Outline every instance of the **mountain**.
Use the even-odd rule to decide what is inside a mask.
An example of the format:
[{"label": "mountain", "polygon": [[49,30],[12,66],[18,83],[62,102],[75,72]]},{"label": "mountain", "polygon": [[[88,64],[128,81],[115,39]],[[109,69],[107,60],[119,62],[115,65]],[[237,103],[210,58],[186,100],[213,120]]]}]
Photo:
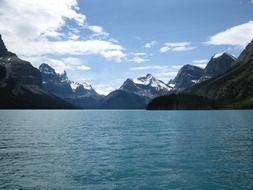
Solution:
[{"label": "mountain", "polygon": [[40,70],[43,83],[42,84],[44,90],[61,98],[65,100],[66,101],[81,107],[82,108],[96,108],[99,102],[104,97],[101,95],[97,94],[97,92],[93,89],[91,85],[87,83],[80,83],[74,82],[70,80],[69,79],[66,72],[62,74],[58,74],[52,67],[47,64],[43,63],[44,64],[41,64],[39,68]]},{"label": "mountain", "polygon": [[147,76],[136,78],[138,79],[127,79],[119,89],[110,93],[102,102],[100,105],[100,108],[107,109],[141,109],[145,108],[148,103],[152,98],[163,95],[168,94],[171,89],[170,87],[163,82],[157,79],[150,74],[145,75]]},{"label": "mountain", "polygon": [[144,96],[133,93],[132,93],[128,91],[120,90],[120,89],[112,92],[104,98],[100,105],[99,106],[100,109],[143,109],[145,108],[147,103],[151,100],[149,97]]},{"label": "mountain", "polygon": [[56,109],[71,108],[75,108],[75,106],[65,102],[59,98],[55,96],[49,94],[42,90],[42,84],[40,72],[39,70],[35,68],[28,62],[21,59],[15,54],[8,51],[0,34],[0,108],[32,109],[33,108],[39,109],[50,108]]},{"label": "mountain", "polygon": [[205,69],[204,70],[203,74],[200,79],[200,81],[203,81],[220,75],[224,73],[233,67],[234,63],[236,60],[237,59],[233,56],[227,53],[221,53],[219,54],[214,54],[208,63]]},{"label": "mountain", "polygon": [[251,60],[252,60],[253,56],[253,41],[252,39],[251,43],[249,43],[243,51],[238,58],[237,62],[242,63],[246,63]]},{"label": "mountain", "polygon": [[217,99],[229,100],[234,99],[236,100],[246,98],[253,96],[253,74],[252,76],[253,70],[253,40],[245,49],[241,54],[238,59],[234,64],[235,66],[227,72],[219,76],[209,80],[203,82],[194,86],[190,89],[187,92],[207,97],[213,99]]},{"label": "mountain", "polygon": [[168,83],[168,87],[169,86],[173,87],[172,90],[173,91],[179,92],[194,85],[203,75],[204,71],[203,69],[196,66],[190,65],[184,65],[179,71],[176,77]]},{"label": "mountain", "polygon": [[120,88],[120,90],[126,91],[140,95],[145,96],[152,98],[160,95],[167,94],[171,89],[170,87],[163,82],[157,79],[150,74],[145,75],[147,76],[136,78],[138,79],[127,79]]},{"label": "mountain", "polygon": [[[187,107],[188,104],[195,101],[196,104],[190,105],[192,109],[193,108],[198,109],[198,104],[195,100],[199,97],[206,99],[200,102],[204,103],[207,101],[206,107],[210,105],[208,102],[212,103],[216,109],[252,109],[253,107],[253,48],[253,40],[243,51],[236,61],[233,62],[233,66],[224,73],[220,75],[205,81],[198,83],[191,87],[185,90],[175,98],[176,97],[157,98],[152,101],[149,105],[153,109],[159,109],[162,104],[162,109],[173,109],[177,105],[178,105],[177,101],[179,101],[180,107]],[[185,97],[185,94],[190,95]]]}]

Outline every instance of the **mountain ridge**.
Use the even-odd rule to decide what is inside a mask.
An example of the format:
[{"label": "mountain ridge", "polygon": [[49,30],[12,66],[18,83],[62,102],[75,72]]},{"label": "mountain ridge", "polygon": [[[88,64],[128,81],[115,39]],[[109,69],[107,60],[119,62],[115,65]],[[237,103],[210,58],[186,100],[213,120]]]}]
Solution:
[{"label": "mountain ridge", "polygon": [[[180,105],[181,108],[186,109],[190,102],[198,97],[202,97],[208,99],[208,101],[214,101],[216,109],[252,109],[253,107],[253,49],[253,41],[251,41],[243,51],[235,62],[233,62],[233,66],[227,71],[221,75],[215,77],[196,84],[193,86],[185,90],[173,99],[172,97],[160,98],[159,97],[152,100],[148,106],[148,109],[158,109],[163,105],[168,105],[163,107],[163,109],[173,109],[173,105]],[[195,105],[191,105],[193,109]],[[196,104],[196,109],[198,109]],[[205,105],[208,106],[208,104]]]},{"label": "mountain ridge", "polygon": [[78,107],[64,101],[57,97],[47,93],[42,89],[42,84],[40,72],[39,70],[32,66],[30,62],[20,59],[15,53],[9,52],[4,43],[0,34],[0,75],[1,73],[0,82],[0,108],[5,109],[67,109],[74,109]]}]

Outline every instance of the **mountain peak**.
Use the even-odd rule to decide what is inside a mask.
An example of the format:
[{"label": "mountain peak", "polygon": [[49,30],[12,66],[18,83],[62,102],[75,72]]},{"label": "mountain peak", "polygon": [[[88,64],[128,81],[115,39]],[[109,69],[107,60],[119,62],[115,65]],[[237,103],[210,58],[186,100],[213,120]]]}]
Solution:
[{"label": "mountain peak", "polygon": [[153,78],[152,74],[148,74],[147,73],[146,78]]},{"label": "mountain peak", "polygon": [[217,53],[212,56],[212,59],[219,59],[229,57],[233,59],[234,60],[236,60],[236,58],[232,55],[226,52],[220,52],[222,53]]},{"label": "mountain peak", "polygon": [[246,47],[240,55],[237,62],[242,62],[247,63],[248,61],[253,59],[253,38],[252,40]]},{"label": "mountain peak", "polygon": [[204,68],[204,73],[202,77],[201,77],[199,81],[203,81],[220,75],[224,73],[233,67],[234,64],[237,59],[229,53],[223,52],[222,53],[214,54],[214,56],[212,56],[205,69]]},{"label": "mountain peak", "polygon": [[17,55],[13,53],[8,51],[8,50],[5,45],[4,40],[3,42],[2,37],[0,33],[0,57],[11,56],[15,56]]},{"label": "mountain peak", "polygon": [[129,89],[131,86],[131,89],[142,88],[153,88],[157,90],[158,91],[169,91],[170,89],[170,87],[168,86],[163,82],[157,79],[152,75],[150,74],[148,74],[145,76],[134,79],[130,79],[126,80],[124,84],[122,85],[121,89]]},{"label": "mountain peak", "polygon": [[52,75],[56,75],[56,73],[54,69],[49,65],[45,63],[42,63],[39,67],[40,72],[44,73],[42,74]]},{"label": "mountain peak", "polygon": [[200,78],[203,74],[203,69],[199,67],[193,65],[187,64],[188,65],[184,65],[179,71],[177,75],[174,79],[169,81],[168,85],[173,88],[173,90],[177,91],[181,91],[189,87],[190,87],[196,83]]},{"label": "mountain peak", "polygon": [[138,79],[133,79],[133,82],[137,84],[149,85],[153,80],[156,80],[155,77],[154,77],[150,74],[146,74],[148,75],[141,77],[136,78]]},{"label": "mountain peak", "polygon": [[8,53],[8,51],[2,39],[1,33],[0,35],[0,57],[2,55],[6,55],[4,54]]},{"label": "mountain peak", "polygon": [[11,54],[8,52],[8,50],[5,45],[3,39],[2,41],[2,37],[0,33],[0,57],[7,56]]}]

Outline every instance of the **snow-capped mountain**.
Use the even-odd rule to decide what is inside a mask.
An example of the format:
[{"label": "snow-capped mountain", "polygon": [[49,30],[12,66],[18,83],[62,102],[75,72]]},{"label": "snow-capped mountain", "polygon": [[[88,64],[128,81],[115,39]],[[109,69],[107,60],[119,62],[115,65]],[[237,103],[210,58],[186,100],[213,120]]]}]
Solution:
[{"label": "snow-capped mountain", "polygon": [[[210,99],[214,99],[223,101],[227,103],[230,101],[233,102],[233,106],[237,106],[241,106],[245,108],[252,108],[253,106],[252,101],[250,101],[253,97],[253,79],[252,75],[253,71],[253,39],[242,52],[237,60],[227,54],[228,60],[236,60],[233,64],[234,66],[225,73],[207,81],[198,84],[186,91],[189,93],[207,97]],[[244,103],[238,103],[238,105],[235,102],[239,100]]]},{"label": "snow-capped mountain", "polygon": [[83,108],[93,108],[97,105],[98,101],[104,96],[99,95],[93,88],[90,84],[83,82],[85,83],[80,83],[72,81],[68,78],[66,71],[63,72],[65,73],[60,74],[55,72],[55,71],[52,67],[47,64],[43,63],[44,64],[41,64],[39,68],[41,73],[43,90],[44,89],[50,93],[62,98],[67,101],[79,106]]},{"label": "snow-capped mountain", "polygon": [[203,74],[204,70],[203,69],[196,66],[190,65],[184,65],[179,71],[177,75],[173,80],[169,81],[168,86],[170,86],[172,87],[172,91],[177,91],[175,92],[181,91],[192,86],[192,85],[196,84],[196,83],[200,78]]},{"label": "snow-capped mountain", "polygon": [[72,91],[78,96],[87,96],[98,95],[91,85],[91,84],[84,82],[81,83],[77,82],[71,81],[70,86],[71,84]]},{"label": "snow-capped mountain", "polygon": [[137,78],[135,79],[127,79],[120,88],[120,90],[122,90],[130,92],[144,96],[151,97],[151,98],[157,96],[165,94],[169,94],[168,93],[171,89],[171,87],[170,87],[162,81],[157,79],[153,76],[150,74],[145,75],[147,76]]},{"label": "snow-capped mountain", "polygon": [[105,97],[100,106],[101,108],[114,109],[140,109],[145,108],[145,107],[152,98],[159,96],[168,94],[170,92],[171,88],[163,82],[157,79],[153,76],[150,74],[145,75],[147,76],[136,78],[138,79],[127,79],[119,89],[112,92],[107,96]]}]

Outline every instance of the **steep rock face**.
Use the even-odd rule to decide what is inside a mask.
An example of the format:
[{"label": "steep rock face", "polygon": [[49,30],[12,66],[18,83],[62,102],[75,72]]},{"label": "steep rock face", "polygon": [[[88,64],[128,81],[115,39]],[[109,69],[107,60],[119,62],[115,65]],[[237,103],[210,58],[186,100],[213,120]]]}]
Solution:
[{"label": "steep rock face", "polygon": [[85,108],[97,108],[98,102],[104,97],[100,95],[92,88],[91,84],[85,83],[81,83],[70,81],[65,71],[63,74],[60,74],[56,73],[54,69],[47,64],[44,63],[39,66],[42,78],[43,84],[43,89],[63,99],[68,102],[72,103],[80,107]]},{"label": "steep rock face", "polygon": [[61,75],[62,74],[57,74],[53,68],[48,65],[44,63],[40,65],[39,70],[40,70],[43,84],[43,89],[55,95],[63,98],[67,96],[72,96],[73,94],[72,88],[71,87],[70,82],[67,77],[65,73]]},{"label": "steep rock face", "polygon": [[202,76],[204,72],[205,71],[201,68],[191,65],[184,65],[179,71],[177,75],[174,80],[171,80],[168,84],[168,85],[173,87],[172,91],[174,91],[178,92],[190,87],[194,85]]},{"label": "steep rock face", "polygon": [[56,97],[49,94],[42,90],[42,85],[40,71],[32,66],[29,62],[19,59],[16,54],[9,52],[6,47],[0,35],[0,108],[5,109],[5,108],[12,109],[45,109],[43,108],[49,109],[75,108],[75,106],[71,105]]},{"label": "steep rock face", "polygon": [[237,62],[240,63],[246,63],[251,60],[253,59],[253,40],[252,40],[243,51],[238,58]]},{"label": "steep rock face", "polygon": [[250,53],[253,51],[252,41],[239,57],[239,58],[234,67],[228,71],[223,74],[219,76],[203,82],[196,85],[186,91],[189,93],[195,94],[207,97],[213,99],[223,99],[221,100],[240,99],[245,98],[253,96],[253,54]]},{"label": "steep rock face", "polygon": [[14,56],[15,54],[11,52],[9,52],[5,45],[3,39],[2,41],[2,37],[0,33],[0,57],[10,56]]},{"label": "steep rock face", "polygon": [[224,73],[233,67],[233,65],[236,60],[236,58],[231,55],[227,53],[223,53],[219,54],[215,54],[211,59],[204,70],[203,75],[200,79],[200,81],[203,81],[220,75]]},{"label": "steep rock face", "polygon": [[100,105],[100,108],[113,109],[144,109],[150,100],[155,97],[162,95],[168,94],[171,88],[163,82],[157,79],[150,74],[145,75],[147,76],[136,78],[138,79],[127,79],[119,89],[110,93],[102,102]]},{"label": "steep rock face", "polygon": [[17,55],[8,51],[0,35],[0,65],[5,68],[5,79],[7,80],[10,78],[19,82],[19,84],[28,85],[32,85],[41,86],[41,79],[40,72],[35,68],[28,62],[21,59],[17,57]]}]

